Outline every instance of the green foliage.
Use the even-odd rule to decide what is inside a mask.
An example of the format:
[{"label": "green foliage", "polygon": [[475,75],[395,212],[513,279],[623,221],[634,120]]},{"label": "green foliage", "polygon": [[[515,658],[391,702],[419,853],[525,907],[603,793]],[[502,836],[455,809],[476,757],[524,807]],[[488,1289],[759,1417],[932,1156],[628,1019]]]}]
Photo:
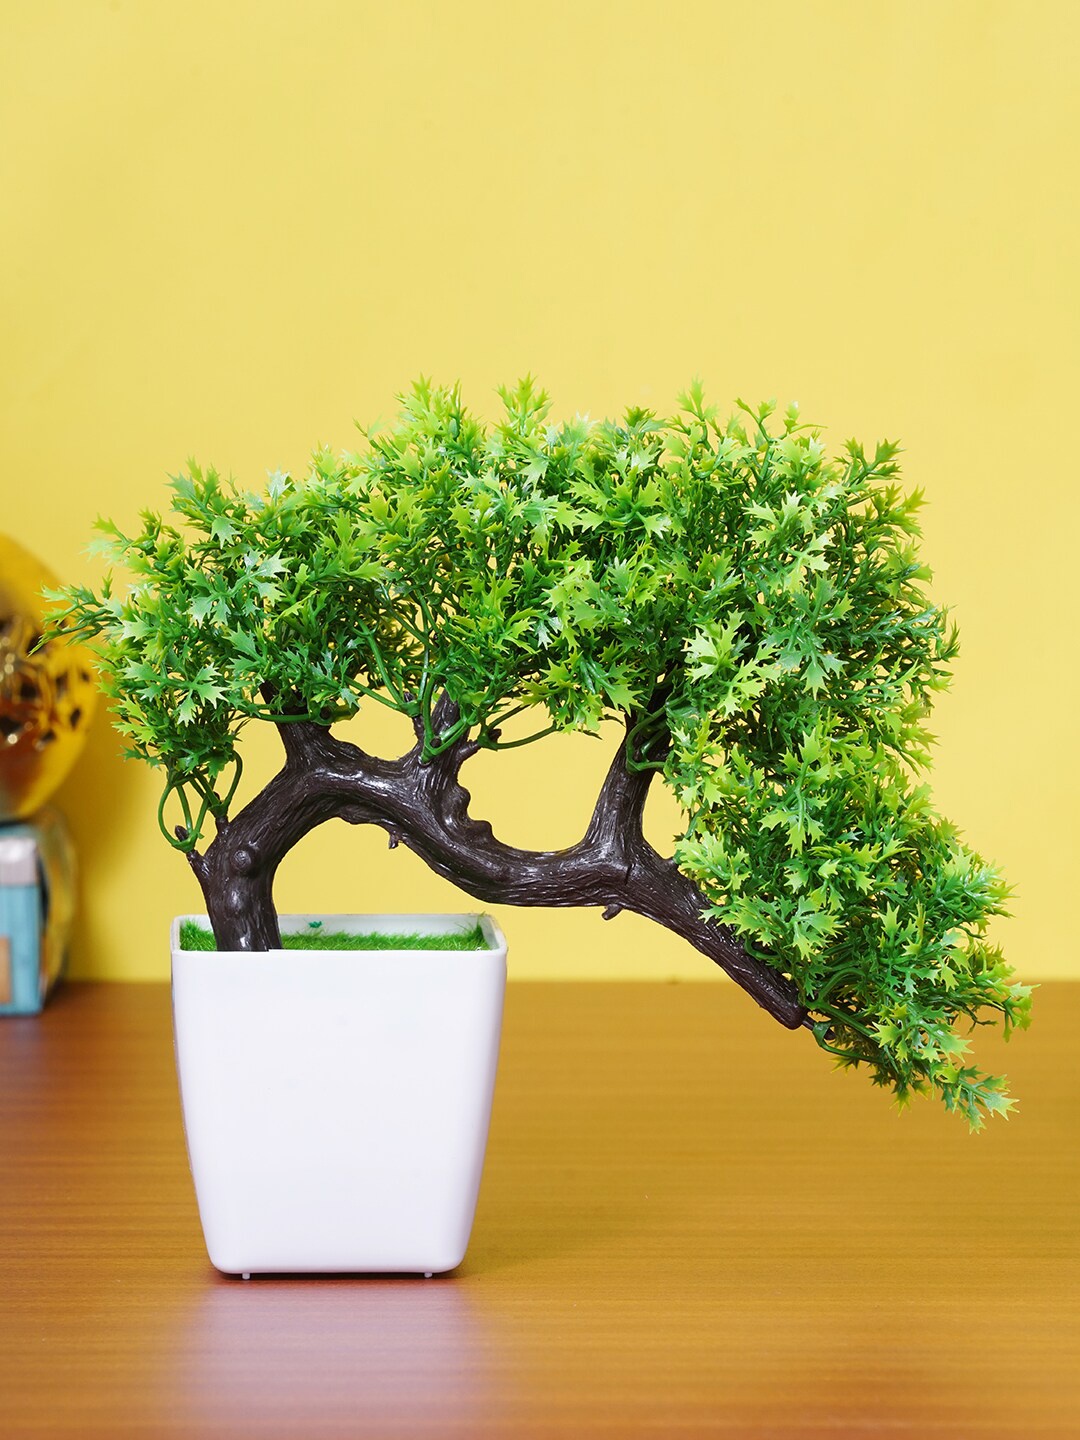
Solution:
[{"label": "green foliage", "polygon": [[[792,406],[778,423],[769,404],[722,421],[694,384],[671,420],[634,408],[620,421],[550,423],[547,398],[530,379],[501,392],[503,416],[489,429],[464,410],[458,390],[417,382],[394,425],[343,457],[319,450],[304,477],[274,474],[264,494],[249,494],[194,464],[174,482],[171,520],[148,512],[134,537],[102,521],[105,553],[135,576],[127,591],[67,590],[66,624],[97,643],[130,752],[166,769],[166,792],[181,798],[191,845],[209,812],[225,813],[238,770],[237,734],[252,718],[332,724],[372,700],[417,719],[430,757],[469,733],[483,746],[499,749],[501,726],[525,710],[541,716],[535,737],[625,717],[631,728],[631,764],[659,769],[687,817],[675,856],[716,915],[796,983],[820,1043],[846,1065],[864,1064],[901,1099],[931,1089],[974,1124],[1011,1106],[1001,1080],[970,1067],[957,1022],[999,1014],[1007,1031],[1028,1021],[1029,998],[985,935],[989,917],[1005,913],[1006,885],[934,811],[919,775],[930,759],[926,716],[958,650],[955,631],[924,589],[930,573],[917,554],[919,495],[901,491],[894,443],[867,450],[852,440],[833,458]],[[435,733],[433,703],[444,688],[461,709],[453,729]]]},{"label": "green foliage", "polygon": [[[489,946],[479,922],[468,931],[439,934],[423,934],[417,933],[395,934],[376,932],[357,934],[341,932],[327,932],[314,927],[298,933],[285,933],[281,935],[282,948],[292,950],[351,950],[374,951],[431,950],[467,951],[486,950]],[[218,947],[212,931],[196,922],[188,920],[180,924],[180,949],[187,951],[216,951]]]}]

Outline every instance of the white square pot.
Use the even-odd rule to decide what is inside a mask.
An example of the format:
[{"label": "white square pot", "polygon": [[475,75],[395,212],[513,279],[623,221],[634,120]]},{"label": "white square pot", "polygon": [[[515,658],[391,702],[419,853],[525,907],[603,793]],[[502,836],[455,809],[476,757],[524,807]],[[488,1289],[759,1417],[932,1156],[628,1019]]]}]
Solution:
[{"label": "white square pot", "polygon": [[489,948],[478,950],[204,952],[179,949],[180,925],[189,918],[207,926],[207,916],[192,915],[172,922],[172,972],[176,1057],[188,1150],[206,1244],[212,1264],[224,1272],[446,1272],[461,1263],[469,1239],[483,1164],[497,1062],[506,971],[506,940],[490,917],[471,915],[281,916],[282,932],[302,931],[319,919],[327,932],[448,933],[481,923]]}]

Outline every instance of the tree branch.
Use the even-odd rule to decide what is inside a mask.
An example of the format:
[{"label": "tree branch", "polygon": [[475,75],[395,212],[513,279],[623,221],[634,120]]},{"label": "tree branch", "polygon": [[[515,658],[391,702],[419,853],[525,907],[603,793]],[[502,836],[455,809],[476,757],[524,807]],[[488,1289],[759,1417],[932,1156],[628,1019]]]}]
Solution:
[{"label": "tree branch", "polygon": [[[791,980],[749,954],[729,928],[703,917],[707,902],[689,879],[644,840],[641,821],[653,771],[628,771],[625,761],[625,738],[614,756],[583,839],[563,851],[529,851],[498,841],[489,823],[469,815],[470,795],[457,778],[461,765],[478,747],[467,736],[425,764],[420,741],[397,761],[373,757],[314,723],[279,726],[286,749],[286,766],[207,848],[201,881],[221,948],[274,949],[280,942],[270,896],[274,872],[284,855],[314,826],[330,818],[383,826],[393,843],[403,842],[437,873],[484,903],[560,907],[597,906],[612,916],[625,908],[671,929],[720,966],[782,1024],[795,1029],[807,1019]],[[434,735],[445,734],[459,719],[456,708],[442,695],[431,711]],[[270,915],[252,926],[243,917],[251,905]]]}]

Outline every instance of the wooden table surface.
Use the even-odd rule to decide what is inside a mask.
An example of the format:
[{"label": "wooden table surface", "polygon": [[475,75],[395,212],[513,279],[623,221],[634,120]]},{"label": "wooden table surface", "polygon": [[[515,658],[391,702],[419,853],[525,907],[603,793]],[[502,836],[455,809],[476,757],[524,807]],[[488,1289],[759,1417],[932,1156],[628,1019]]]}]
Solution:
[{"label": "wooden table surface", "polygon": [[463,1267],[447,1278],[226,1279],[204,1254],[183,1144],[172,1064],[168,989],[154,985],[68,985],[40,1019],[0,1021],[0,1437],[28,1437],[384,1437],[895,1437],[1080,1437],[1080,1312],[1078,1242],[1080,985],[1045,985],[1037,995],[1036,1024],[1008,1046],[981,1035],[982,1058],[1011,1072],[1022,1110],[977,1137],[926,1101],[902,1116],[860,1076],[837,1073],[808,1036],[785,1033],[729,985],[511,984],[490,1145],[472,1244]]}]

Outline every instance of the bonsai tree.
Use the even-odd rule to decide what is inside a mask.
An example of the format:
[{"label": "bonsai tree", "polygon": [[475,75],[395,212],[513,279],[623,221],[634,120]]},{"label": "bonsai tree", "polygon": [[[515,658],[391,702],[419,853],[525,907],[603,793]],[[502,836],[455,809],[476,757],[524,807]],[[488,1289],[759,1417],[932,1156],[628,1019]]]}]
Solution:
[{"label": "bonsai tree", "polygon": [[[281,858],[312,828],[332,818],[375,825],[483,903],[598,907],[607,920],[628,909],[668,927],[717,964],[785,1027],[806,1029],[844,1065],[863,1065],[901,1098],[932,1090],[974,1125],[1011,1107],[1002,1080],[970,1066],[960,1021],[1027,1025],[1029,999],[985,934],[1008,896],[1002,880],[934,810],[921,774],[929,763],[928,709],[957,652],[956,632],[923,589],[930,573],[914,549],[920,498],[897,487],[896,444],[848,445],[832,459],[792,405],[779,422],[770,403],[723,422],[695,383],[671,420],[634,407],[619,421],[550,423],[548,397],[529,379],[500,393],[505,413],[490,429],[464,409],[458,389],[416,383],[392,428],[366,431],[354,454],[318,450],[305,477],[274,473],[264,494],[249,493],[195,465],[173,482],[172,520],[147,512],[134,536],[102,520],[105,552],[135,576],[131,588],[68,588],[56,624],[96,645],[127,751],[163,771],[162,827],[197,875],[219,948],[261,950],[280,945],[271,887]],[[607,719],[622,728],[585,835],[564,851],[535,853],[502,843],[471,811],[461,769],[475,752],[540,741],[554,731],[595,731]],[[334,725],[375,703],[410,717],[416,744],[398,759],[375,756],[335,735]],[[243,729],[252,720],[276,725],[285,757],[281,769],[243,809],[234,809]],[[659,854],[642,836],[643,805],[655,779],[673,790],[686,821],[671,857]],[[505,739],[506,722],[526,712],[537,721],[527,738]],[[165,825],[165,803],[179,806],[180,825]]]}]

